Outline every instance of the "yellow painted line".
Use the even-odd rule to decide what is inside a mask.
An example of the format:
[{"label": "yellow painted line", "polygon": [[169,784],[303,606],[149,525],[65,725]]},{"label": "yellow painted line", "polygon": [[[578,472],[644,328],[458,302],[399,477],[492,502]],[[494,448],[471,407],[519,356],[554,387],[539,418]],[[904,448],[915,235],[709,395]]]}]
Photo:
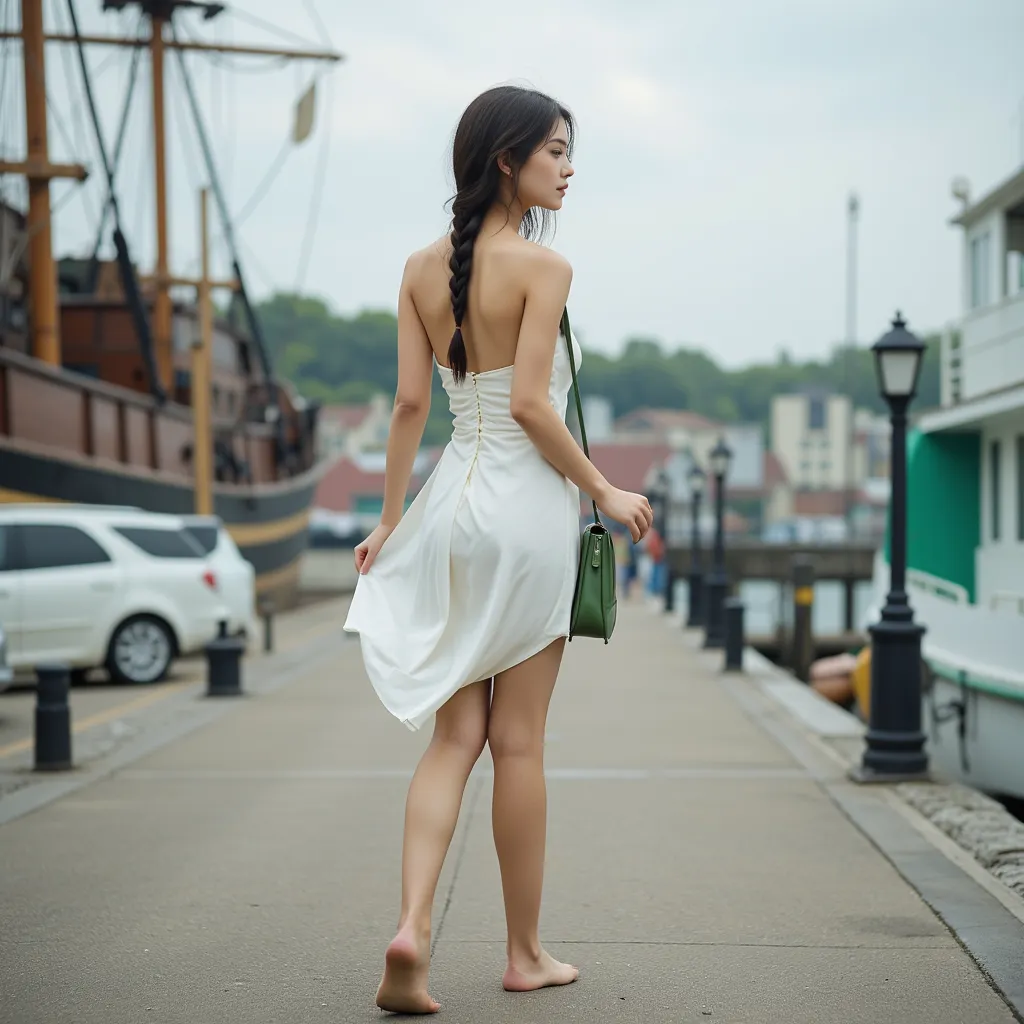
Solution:
[{"label": "yellow painted line", "polygon": [[0,504],[5,503],[28,503],[32,504],[41,503],[53,504],[64,503],[62,499],[51,498],[4,488],[0,488]]},{"label": "yellow painted line", "polygon": [[239,546],[243,546],[267,543],[288,537],[308,527],[309,509],[307,508],[286,518],[263,523],[226,524],[229,533]]},{"label": "yellow painted line", "polygon": [[[72,729],[73,734],[81,733],[153,704],[177,692],[189,687],[199,685],[199,680],[181,680],[183,681],[163,685],[157,690],[149,692],[124,703],[94,714],[74,723]],[[0,747],[0,760],[32,748],[34,744],[34,736]]]}]

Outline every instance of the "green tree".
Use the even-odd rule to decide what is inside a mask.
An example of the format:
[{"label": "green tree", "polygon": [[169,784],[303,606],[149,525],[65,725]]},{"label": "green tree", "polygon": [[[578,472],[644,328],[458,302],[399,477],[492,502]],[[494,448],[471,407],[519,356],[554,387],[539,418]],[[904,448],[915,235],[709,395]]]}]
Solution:
[{"label": "green tree", "polygon": [[[580,373],[583,392],[608,398],[617,417],[641,407],[689,409],[719,421],[768,423],[773,395],[812,388],[849,394],[856,406],[884,412],[875,377],[874,360],[869,348],[836,345],[825,359],[798,361],[782,346],[774,362],[756,364],[733,370],[722,369],[706,351],[687,347],[668,352],[656,338],[632,337],[617,357],[585,350]],[[280,292],[257,306],[272,359],[279,373],[292,381],[301,393],[325,403],[365,402],[377,392],[392,396],[397,385],[397,319],[391,311],[368,310],[351,317],[338,316],[319,298]],[[929,336],[915,407],[921,409],[939,404],[939,337]],[[424,438],[427,444],[443,444],[451,434],[451,415],[439,375],[433,377],[431,410]]]}]

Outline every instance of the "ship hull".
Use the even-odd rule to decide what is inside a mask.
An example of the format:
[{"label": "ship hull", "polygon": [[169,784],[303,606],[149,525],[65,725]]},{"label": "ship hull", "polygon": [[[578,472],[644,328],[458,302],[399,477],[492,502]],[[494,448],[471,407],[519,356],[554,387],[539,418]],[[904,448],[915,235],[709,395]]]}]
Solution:
[{"label": "ship hull", "polygon": [[[318,465],[304,473],[280,482],[252,485],[214,484],[214,512],[220,516],[245,558],[251,562],[256,572],[258,596],[272,598],[277,608],[286,607],[297,600],[300,559],[308,544],[309,512],[321,471]],[[194,492],[190,485],[173,479],[161,479],[162,474],[141,473],[113,464],[86,463],[56,454],[15,450],[0,444],[0,503],[23,502],[66,502],[131,505],[158,512],[183,514],[195,512]]]}]

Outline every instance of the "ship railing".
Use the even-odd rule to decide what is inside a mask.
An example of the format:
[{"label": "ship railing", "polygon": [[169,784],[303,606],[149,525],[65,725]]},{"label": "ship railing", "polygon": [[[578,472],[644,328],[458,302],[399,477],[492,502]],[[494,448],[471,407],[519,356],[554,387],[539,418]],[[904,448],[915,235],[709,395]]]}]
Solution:
[{"label": "ship railing", "polygon": [[908,585],[918,590],[949,601],[956,604],[970,604],[968,590],[963,586],[916,569],[908,569],[906,575]]}]

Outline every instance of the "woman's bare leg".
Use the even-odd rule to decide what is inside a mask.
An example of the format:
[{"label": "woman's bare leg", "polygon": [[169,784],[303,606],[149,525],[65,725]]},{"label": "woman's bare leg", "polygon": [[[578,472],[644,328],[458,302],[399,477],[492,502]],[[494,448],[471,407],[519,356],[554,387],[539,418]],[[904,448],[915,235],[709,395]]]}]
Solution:
[{"label": "woman's bare leg", "polygon": [[386,951],[385,971],[375,1000],[378,1006],[389,1011],[408,1013],[434,1013],[440,1006],[427,993],[431,929],[431,911],[439,875],[455,829],[468,776],[486,743],[490,686],[489,680],[462,687],[437,711],[432,739],[422,756],[410,785],[406,804],[402,867],[402,897],[398,932]]},{"label": "woman's bare leg", "polygon": [[494,764],[494,780],[492,813],[494,837],[501,873],[508,933],[507,946],[508,963],[502,983],[507,990],[523,991],[573,982],[579,976],[576,967],[555,961],[541,946],[538,933],[546,836],[546,789],[543,771],[543,741],[548,708],[564,648],[564,639],[559,639],[531,658],[495,677],[487,735]]}]

